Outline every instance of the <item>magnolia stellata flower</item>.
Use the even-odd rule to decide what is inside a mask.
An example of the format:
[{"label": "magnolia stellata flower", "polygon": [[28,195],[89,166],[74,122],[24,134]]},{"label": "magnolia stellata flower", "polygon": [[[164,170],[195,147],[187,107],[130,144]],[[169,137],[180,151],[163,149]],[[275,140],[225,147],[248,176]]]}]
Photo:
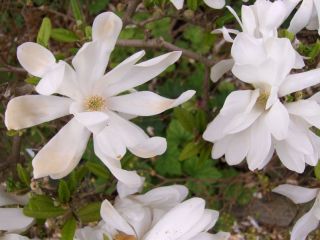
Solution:
[{"label": "magnolia stellata flower", "polygon": [[315,199],[314,203],[310,210],[299,219],[295,224],[292,230],[290,240],[305,240],[310,232],[314,231],[318,227],[320,219],[320,194],[319,189],[315,188],[306,188],[292,185],[288,184],[284,184],[279,186],[272,190],[274,192],[285,196],[292,200],[296,204],[300,204],[309,202],[314,199]]},{"label": "magnolia stellata flower", "polygon": [[[217,9],[222,9],[225,5],[226,4],[225,0],[203,0],[205,4],[212,8]],[[170,0],[173,5],[179,10],[183,8],[184,2],[184,0]],[[246,2],[249,0],[244,0],[242,1]]]},{"label": "magnolia stellata flower", "polygon": [[[277,30],[280,26],[285,20],[294,7],[298,0],[280,0],[272,2],[265,0],[257,0],[254,4],[249,6],[243,5],[241,9],[241,21],[240,19],[235,11],[231,7],[227,7],[234,16],[242,28],[242,32],[247,34],[255,38],[261,39],[261,38],[265,39],[278,36]],[[227,72],[231,70],[234,64],[234,59],[226,59],[220,61],[211,68],[211,72],[210,76],[212,81],[216,82]],[[233,29],[227,29],[225,26],[220,29],[213,30],[213,33],[222,33],[224,38],[228,42],[232,42],[235,40],[231,37],[231,33],[237,35],[240,31]],[[297,63],[299,67],[303,67],[303,61],[300,55],[297,53],[298,62]]]},{"label": "magnolia stellata flower", "polygon": [[23,214],[23,209],[16,206],[19,205],[25,205],[29,199],[27,195],[20,196],[5,192],[5,190],[0,186],[0,208],[0,222],[0,231],[13,232],[22,232],[27,229],[31,226],[34,220],[33,218],[28,217]]},{"label": "magnolia stellata flower", "polygon": [[236,38],[232,48],[232,55],[235,61],[232,71],[235,76],[243,82],[251,85],[255,90],[241,90],[232,92],[227,98],[218,116],[208,126],[203,136],[206,140],[215,143],[212,152],[212,158],[221,158],[224,154],[228,165],[236,165],[246,158],[250,170],[261,169],[270,161],[275,148],[282,163],[289,169],[300,173],[304,171],[305,163],[314,165],[318,162],[319,146],[319,138],[308,129],[312,126],[320,126],[320,107],[315,98],[288,103],[282,103],[280,98],[316,84],[320,82],[320,69],[296,74],[290,74],[291,69],[296,65],[296,53],[288,39],[269,38],[265,40],[253,38],[241,32]]},{"label": "magnolia stellata flower", "polygon": [[[86,148],[89,137],[93,133],[95,153],[119,180],[132,186],[140,186],[142,179],[134,172],[129,172],[121,169],[120,159],[124,156],[127,148],[134,154],[140,157],[147,158],[162,154],[166,149],[166,140],[161,137],[150,137],[140,128],[128,120],[137,116],[149,116],[157,114],[174,107],[188,100],[194,95],[195,91],[187,91],[175,100],[164,98],[152,92],[146,91],[137,92],[132,89],[154,78],[179,59],[181,52],[171,52],[141,63],[136,63],[145,55],[143,50],[131,56],[109,72],[104,74],[110,53],[113,49],[122,26],[122,20],[110,11],[99,15],[94,21],[92,31],[93,41],[84,44],[72,61],[73,68],[66,63],[61,63],[62,67],[55,71],[48,67],[54,60],[54,56],[46,49],[35,43],[24,43],[18,49],[17,53],[20,63],[29,73],[44,77],[36,88],[40,95],[31,95],[16,97],[9,102],[5,116],[5,121],[7,128],[16,130],[26,128],[71,114],[74,116],[39,152],[33,160],[34,177],[38,178],[50,175],[53,178],[62,178],[71,172],[80,160],[82,155]],[[46,95],[56,93],[64,96]],[[59,79],[63,75],[63,80]],[[63,70],[63,74],[59,73]]]},{"label": "magnolia stellata flower", "polygon": [[318,30],[319,35],[320,33],[320,24],[319,26],[320,20],[320,1],[316,0],[303,0],[298,10],[292,19],[290,23],[290,25],[288,29],[290,32],[297,33],[306,27],[307,29],[312,30]]},{"label": "magnolia stellata flower", "polygon": [[194,198],[181,202],[186,198],[188,191],[184,186],[174,185],[173,186],[156,188],[142,195],[132,195],[125,198],[116,198],[113,206],[107,199],[102,203],[101,210],[101,215],[103,220],[97,227],[93,228],[87,227],[76,232],[76,239],[81,240],[88,239],[88,235],[92,238],[102,240],[104,235],[112,239],[118,240],[122,239],[131,240],[209,240],[223,240],[229,237],[229,233],[210,234],[206,232],[213,227],[218,218],[219,213],[213,210],[205,209],[205,200],[198,198]]}]

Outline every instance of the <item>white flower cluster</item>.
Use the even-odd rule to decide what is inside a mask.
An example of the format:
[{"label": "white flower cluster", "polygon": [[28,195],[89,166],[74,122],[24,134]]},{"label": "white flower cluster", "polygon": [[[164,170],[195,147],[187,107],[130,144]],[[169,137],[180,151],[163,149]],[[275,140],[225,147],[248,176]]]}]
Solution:
[{"label": "white flower cluster", "polygon": [[[218,217],[218,212],[206,209],[204,199],[194,198],[184,201],[188,193],[184,186],[161,187],[140,195],[133,195],[143,184],[143,179],[136,172],[122,169],[120,161],[128,150],[140,158],[148,158],[163,154],[167,147],[166,140],[161,137],[150,137],[130,120],[138,116],[152,116],[186,102],[196,93],[192,90],[186,91],[176,99],[168,99],[149,91],[137,91],[133,88],[152,80],[181,57],[181,51],[172,52],[138,63],[144,54],[144,50],[133,55],[105,74],[110,54],[114,48],[122,27],[122,20],[110,11],[96,16],[92,28],[92,41],[84,44],[72,60],[72,66],[63,61],[56,62],[54,55],[47,49],[36,43],[28,42],[18,47],[17,56],[20,63],[31,75],[42,78],[36,87],[37,95],[30,95],[13,98],[8,104],[5,116],[5,123],[8,129],[18,130],[30,127],[68,115],[73,117],[37,154],[33,160],[34,178],[49,176],[55,179],[63,178],[75,168],[81,159],[92,134],[95,153],[118,180],[118,196],[113,205],[107,199],[102,203],[101,212],[102,220],[96,228],[87,227],[77,230],[76,239],[153,240],[216,240],[229,238],[229,233],[210,234],[206,232],[212,228]],[[304,61],[287,38],[278,38],[278,29],[299,4],[300,0],[258,0],[252,5],[242,5],[241,20],[232,8],[227,7],[239,22],[242,31],[224,28],[213,31],[222,33],[226,41],[232,43],[231,59],[225,59],[213,66],[211,72],[211,78],[215,83],[229,70],[249,89],[234,91],[228,96],[221,111],[209,125],[203,135],[204,139],[213,143],[212,158],[224,157],[229,165],[236,165],[246,159],[250,170],[262,169],[269,163],[275,151],[283,164],[290,170],[302,173],[306,164],[316,166],[320,152],[320,138],[312,131],[312,127],[320,128],[320,92],[307,99],[300,99],[290,95],[320,83],[320,69],[303,71]],[[316,198],[315,206],[297,224],[292,233],[292,240],[302,240],[319,224],[319,190],[310,190],[284,185],[273,191],[286,195],[298,203],[306,202]],[[304,0],[291,21],[289,31],[297,33],[305,27],[309,29],[319,29],[320,0]],[[24,217],[20,208],[0,208],[0,218],[12,220],[0,222],[0,230],[11,232],[21,232],[32,224],[33,218]],[[0,191],[0,206],[23,205],[26,201]],[[219,9],[225,5],[225,0],[203,0],[208,6]],[[7,234],[3,239],[26,239],[18,235]],[[183,0],[171,1],[179,10],[183,7]]]}]

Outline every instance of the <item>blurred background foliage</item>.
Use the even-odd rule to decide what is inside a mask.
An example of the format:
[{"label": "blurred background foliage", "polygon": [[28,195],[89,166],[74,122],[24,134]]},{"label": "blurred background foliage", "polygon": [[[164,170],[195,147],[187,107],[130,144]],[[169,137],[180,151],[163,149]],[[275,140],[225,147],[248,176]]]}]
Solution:
[{"label": "blurred background foliage", "polygon": [[[69,120],[64,118],[21,131],[7,131],[4,125],[4,113],[8,100],[15,96],[34,93],[34,85],[40,80],[27,74],[18,63],[16,57],[16,47],[25,41],[34,41],[52,50],[57,58],[69,61],[83,43],[91,39],[91,24],[96,15],[105,11],[113,11],[124,19],[126,26],[121,33],[120,39],[138,39],[148,41],[154,39],[159,39],[189,50],[206,59],[212,64],[229,57],[231,45],[225,42],[220,35],[212,35],[211,31],[224,25],[239,30],[239,26],[232,15],[226,9],[220,10],[209,9],[201,0],[187,0],[183,11],[177,11],[168,0],[141,0],[135,11],[128,18],[127,11],[134,0],[51,0],[0,0],[0,114],[1,120],[0,143],[0,182],[4,182],[8,191],[22,193],[32,190],[32,197],[24,210],[25,214],[36,218],[38,223],[28,231],[26,235],[55,239],[71,239],[76,227],[99,221],[99,203],[104,199],[113,199],[116,195],[116,181],[94,154],[91,141],[80,164],[70,175],[61,180],[52,180],[48,178],[37,180],[32,179],[31,157]],[[276,156],[264,171],[249,172],[245,164],[233,167],[228,166],[223,159],[211,160],[211,144],[203,140],[201,136],[208,123],[212,120],[222,106],[227,95],[233,90],[247,88],[229,73],[218,83],[209,82],[209,64],[184,56],[178,62],[148,84],[143,85],[140,89],[150,89],[166,97],[176,97],[185,90],[192,89],[197,91],[197,96],[182,106],[153,117],[138,118],[133,121],[139,125],[150,135],[159,135],[167,138],[168,148],[164,155],[150,159],[140,159],[128,153],[122,161],[123,167],[132,170],[137,169],[138,173],[146,178],[144,191],[155,187],[173,184],[185,184],[190,190],[190,196],[194,195],[206,199],[208,207],[220,210],[221,216],[215,230],[233,231],[233,239],[288,239],[288,229],[300,211],[289,201],[269,193],[272,188],[281,183],[288,182],[318,186],[316,178],[320,178],[320,166],[314,168],[308,167],[302,176],[284,169]],[[301,42],[295,43],[300,53],[308,57],[306,67],[315,68],[319,61],[320,43],[316,32],[302,32],[299,36]],[[141,48],[119,45],[112,54],[108,69],[110,69]],[[145,60],[169,51],[164,48],[158,47],[154,49],[147,48]],[[242,0],[227,1],[239,14]],[[282,29],[279,34],[292,40],[294,36]]]}]

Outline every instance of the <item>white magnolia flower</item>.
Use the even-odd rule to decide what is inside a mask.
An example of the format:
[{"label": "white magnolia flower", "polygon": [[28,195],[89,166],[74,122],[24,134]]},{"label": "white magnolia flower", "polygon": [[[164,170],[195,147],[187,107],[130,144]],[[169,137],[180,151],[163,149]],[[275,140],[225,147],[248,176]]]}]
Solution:
[{"label": "white magnolia flower", "polygon": [[27,195],[20,196],[5,192],[5,191],[1,186],[0,188],[0,231],[4,231],[13,233],[13,232],[17,233],[22,232],[29,228],[32,224],[35,219],[28,217],[23,214],[23,209],[16,206],[19,205],[25,205],[29,199]]},{"label": "white magnolia flower", "polygon": [[[260,39],[264,39],[278,37],[277,31],[281,24],[283,23],[299,0],[280,0],[272,2],[267,0],[257,0],[254,4],[249,6],[243,5],[241,9],[241,20],[235,11],[231,7],[227,7],[234,16],[242,28],[242,32],[247,34],[255,38]],[[210,77],[213,82],[217,82],[224,74],[231,70],[234,64],[234,59],[226,59],[221,61],[220,61],[211,68],[211,73]],[[220,29],[213,30],[213,33],[222,33],[225,40],[229,42],[233,43],[234,39],[232,38],[231,34],[237,35],[240,31],[233,29],[227,29],[225,26]],[[304,66],[301,56],[297,52],[297,66],[302,67]]]},{"label": "white magnolia flower", "polygon": [[296,66],[296,53],[288,39],[270,38],[266,40],[256,39],[242,32],[236,38],[232,48],[232,55],[235,62],[232,71],[235,76],[245,83],[252,85],[255,90],[241,90],[232,92],[227,98],[218,116],[208,126],[203,136],[207,140],[215,144],[212,151],[212,157],[216,159],[225,155],[226,160],[229,165],[236,165],[246,158],[250,170],[261,169],[270,161],[275,148],[282,163],[289,169],[300,173],[304,171],[305,163],[315,166],[318,160],[319,148],[319,138],[308,129],[312,126],[320,127],[320,107],[315,98],[289,103],[282,103],[280,98],[316,84],[320,82],[320,69],[296,74],[290,74],[292,68]]},{"label": "white magnolia flower", "polygon": [[[129,172],[121,169],[120,159],[125,155],[127,147],[133,154],[143,158],[148,158],[164,153],[167,147],[166,140],[161,137],[150,137],[140,128],[128,120],[137,116],[148,116],[155,115],[181,104],[191,98],[195,92],[191,90],[183,93],[179,98],[173,100],[162,97],[152,92],[146,91],[137,92],[132,89],[154,78],[179,59],[181,52],[171,52],[137,64],[144,54],[143,50],[131,56],[109,72],[104,74],[110,54],[114,47],[122,26],[122,20],[110,11],[99,15],[94,21],[92,31],[93,41],[85,44],[78,52],[72,61],[73,68],[66,63],[62,63],[63,67],[55,71],[48,67],[54,60],[54,56],[46,49],[36,43],[24,43],[18,49],[18,58],[22,66],[31,74],[45,73],[37,88],[40,95],[31,95],[16,97],[9,102],[5,116],[5,123],[8,129],[21,129],[29,127],[72,114],[73,118],[40,150],[33,160],[34,177],[38,178],[50,175],[53,178],[62,178],[71,172],[80,160],[86,148],[89,137],[93,133],[95,153],[120,181],[134,187],[141,185],[141,178],[134,172]],[[55,92],[63,96],[47,95]],[[63,68],[63,74],[59,73]]]},{"label": "white magnolia flower", "polygon": [[[205,4],[212,8],[217,9],[222,9],[225,5],[226,4],[225,0],[203,0]],[[184,4],[184,0],[170,0],[172,4],[176,7],[176,9],[180,10],[182,9]],[[243,2],[248,2],[248,0],[243,0]]]},{"label": "white magnolia flower", "polygon": [[173,186],[156,188],[142,195],[132,195],[126,198],[116,198],[113,206],[107,199],[102,203],[101,210],[101,214],[103,221],[95,228],[91,228],[87,227],[76,232],[76,239],[80,240],[91,239],[95,239],[102,240],[104,235],[112,239],[118,240],[122,239],[129,240],[223,240],[229,237],[229,233],[210,234],[206,232],[213,227],[218,218],[219,213],[213,210],[205,209],[205,200],[198,198],[193,198],[183,202],[189,192],[184,186],[174,185]]},{"label": "white magnolia flower", "polygon": [[284,184],[279,186],[274,189],[273,188],[273,192],[283,195],[289,198],[296,204],[300,204],[309,202],[315,198],[314,204],[311,209],[296,222],[292,230],[290,240],[305,240],[310,232],[314,231],[318,227],[320,219],[320,194],[319,189],[315,188],[314,189],[301,187],[288,184]]},{"label": "white magnolia flower", "polygon": [[310,30],[318,30],[319,35],[320,33],[320,1],[318,0],[303,0],[298,10],[292,19],[288,30],[296,34],[300,31],[305,27]]}]

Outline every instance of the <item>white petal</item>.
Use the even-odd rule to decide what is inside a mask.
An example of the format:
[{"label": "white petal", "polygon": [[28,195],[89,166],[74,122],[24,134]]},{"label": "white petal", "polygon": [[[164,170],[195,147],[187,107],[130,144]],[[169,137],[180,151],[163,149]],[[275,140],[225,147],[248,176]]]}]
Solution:
[{"label": "white petal", "polygon": [[218,141],[214,143],[214,145],[212,149],[212,157],[213,159],[217,159],[221,157],[226,154],[227,150],[229,146],[229,144],[233,135],[230,135],[223,138],[218,140]]},{"label": "white petal", "polygon": [[296,92],[315,85],[320,83],[320,69],[314,69],[309,71],[295,74],[292,74],[288,76],[287,77],[281,86],[279,92],[280,97]]},{"label": "white petal", "polygon": [[220,61],[211,68],[211,70],[210,77],[213,82],[217,82],[224,74],[231,70],[234,64],[234,60],[232,59],[225,59],[227,60],[222,60]]},{"label": "white petal", "polygon": [[110,125],[114,128],[118,135],[122,140],[122,141],[127,147],[131,151],[141,157],[153,157],[157,155],[162,154],[166,149],[166,143],[165,139],[157,137],[150,138],[143,130],[136,125],[125,119],[110,111],[107,113],[110,117],[109,121]]},{"label": "white petal", "polygon": [[217,9],[222,9],[225,5],[225,0],[204,0],[204,1],[209,7]]},{"label": "white petal", "polygon": [[250,6],[242,5],[241,11],[241,15],[243,27],[243,32],[247,33],[252,36],[254,36],[256,33],[258,23],[252,6]]},{"label": "white petal", "polygon": [[120,231],[129,235],[135,235],[135,234],[132,228],[125,220],[117,211],[111,204],[108,200],[104,200],[102,203],[100,212],[101,216],[106,223],[108,225]]},{"label": "white petal", "polygon": [[287,108],[289,113],[301,117],[311,125],[315,126],[316,127],[320,127],[320,106],[316,101],[308,100],[301,100],[287,104]]},{"label": "white petal", "polygon": [[144,49],[134,54],[122,62],[110,71],[103,76],[99,81],[98,87],[102,87],[118,83],[122,84],[121,83],[122,80],[123,82],[125,76],[134,66],[145,54],[145,53]]},{"label": "white petal", "polygon": [[25,205],[28,202],[29,198],[28,194],[22,195],[18,195],[4,191],[6,190],[0,186],[0,206],[3,206],[15,204]]},{"label": "white petal", "polygon": [[49,175],[54,179],[63,177],[69,174],[76,166],[79,162],[85,150],[90,136],[90,132],[75,119],[73,118],[42,148],[33,160],[32,164],[34,169],[34,178],[39,178],[44,177]]},{"label": "white petal", "polygon": [[105,112],[82,112],[74,114],[75,119],[93,133],[98,133],[104,129],[107,126],[109,117]]},{"label": "white petal", "polygon": [[56,119],[69,114],[69,107],[71,103],[71,100],[67,98],[54,96],[28,95],[27,95],[14,98],[8,103],[5,115],[5,123],[7,128],[17,130],[30,127],[49,121]]},{"label": "white petal", "polygon": [[140,85],[152,79],[157,76],[161,73],[168,67],[174,63],[179,59],[181,55],[181,51],[176,51],[164,54],[149,60],[135,65],[130,69],[124,77],[123,75],[123,81],[119,82],[109,85],[105,91],[105,96],[113,96],[125,91],[131,89]]},{"label": "white petal", "polygon": [[312,14],[313,2],[314,1],[307,1],[303,0],[301,5],[300,7],[292,19],[290,23],[290,25],[288,29],[291,32],[295,33],[295,34],[302,30],[305,26],[306,27],[310,20]]},{"label": "white petal", "polygon": [[112,51],[114,47],[122,28],[122,21],[118,16],[111,12],[106,12],[98,15],[94,20],[92,27],[92,37],[93,41],[100,41],[104,43],[109,51]]},{"label": "white petal", "polygon": [[240,32],[238,30],[228,29],[223,26],[223,27],[219,29],[215,29],[215,30],[211,32],[214,34],[222,33],[223,35],[224,40],[227,42],[233,43],[234,39],[232,38],[230,34],[231,34],[231,33],[236,35]]},{"label": "white petal", "polygon": [[185,186],[179,185],[172,185],[170,186],[160,187],[153,189],[142,195],[138,195],[134,196],[131,197],[146,206],[154,208],[167,209],[169,209],[175,206],[186,198],[188,194],[188,190]]},{"label": "white petal", "polygon": [[261,39],[257,39],[252,37],[247,34],[241,33],[239,33],[235,39],[231,50],[231,54],[235,62],[235,64],[242,64],[240,65],[249,64],[257,65],[261,64],[265,59],[266,57],[266,52],[264,48],[263,42]]},{"label": "white petal", "polygon": [[293,148],[284,140],[280,141],[276,141],[275,146],[275,148],[279,158],[285,167],[286,167],[290,170],[295,171],[299,173],[303,172],[305,168],[305,164],[304,155],[303,153],[297,151]]},{"label": "white petal", "polygon": [[170,0],[170,2],[174,5],[176,9],[181,10],[183,8],[184,0]]},{"label": "white petal", "polygon": [[263,123],[263,118],[261,118],[251,126],[251,129],[250,148],[247,155],[247,160],[249,168],[252,171],[260,167],[264,162],[270,151],[271,145],[271,135],[269,131],[265,125]]},{"label": "white petal", "polygon": [[50,95],[56,92],[62,82],[64,77],[65,67],[66,63],[62,61],[61,60],[58,64],[54,64],[54,67],[50,68],[43,76],[43,77],[37,85],[36,87],[36,91],[40,94],[45,95]]},{"label": "white petal", "polygon": [[108,106],[107,107],[112,110],[124,113],[141,116],[150,116],[158,114],[168,109],[173,108],[189,100],[196,92],[192,90],[189,90],[180,95],[177,99],[170,99],[162,97],[152,92],[146,91],[136,92],[124,95],[117,96],[108,98],[107,102]]},{"label": "white petal", "polygon": [[287,110],[282,103],[278,100],[276,102],[265,115],[265,121],[268,128],[271,133],[275,139],[280,140],[285,139],[288,133],[289,123],[289,115]]},{"label": "white petal", "polygon": [[132,186],[127,186],[127,185],[119,181],[118,181],[117,185],[117,189],[118,195],[120,198],[124,198],[130,195],[134,194],[138,192],[141,192],[143,188],[144,178],[140,178],[142,179],[141,186],[136,186],[130,187]]},{"label": "white petal", "polygon": [[187,232],[200,220],[204,213],[205,201],[199,198],[192,198],[178,205],[172,209],[162,217],[150,231],[145,236],[144,240],[166,240],[177,239],[182,236]]},{"label": "white petal", "polygon": [[94,84],[103,76],[109,59],[110,54],[102,44],[99,40],[98,41],[85,43],[77,53],[73,59],[72,64],[75,69],[77,76],[77,80],[80,87],[84,92],[90,92],[94,88]]},{"label": "white petal", "polygon": [[226,134],[224,130],[226,126],[226,122],[228,122],[234,117],[229,115],[225,116],[221,114],[218,114],[213,121],[209,123],[202,137],[207,141],[214,142],[221,139],[226,136]]},{"label": "white petal", "polygon": [[15,234],[5,234],[2,238],[1,236],[1,240],[28,240],[30,239],[21,235]]},{"label": "white petal", "polygon": [[290,199],[296,204],[306,203],[314,199],[317,195],[319,191],[320,190],[316,188],[314,189],[302,187],[288,184],[284,184],[278,186],[272,190],[274,192],[282,195],[285,196]]},{"label": "white petal", "polygon": [[47,49],[39,44],[31,42],[27,42],[20,45],[17,49],[17,57],[20,63],[24,69],[25,69],[31,74],[38,77],[42,77],[46,72],[48,69],[54,65],[56,61],[54,55]]},{"label": "white petal", "polygon": [[250,130],[246,130],[232,135],[230,135],[230,141],[229,141],[225,155],[226,162],[230,165],[236,165],[243,161],[246,156],[248,153],[250,145]]},{"label": "white petal", "polygon": [[251,101],[252,98],[254,98],[254,94],[252,90],[237,90],[239,91],[234,91],[230,93],[227,97],[221,110],[220,109],[220,114],[224,115],[224,116],[237,113],[243,112],[248,106]]},{"label": "white petal", "polygon": [[121,164],[119,160],[108,157],[101,148],[101,147],[97,142],[95,138],[94,141],[94,151],[95,153],[99,158],[106,166],[115,177],[124,184],[128,186],[130,188],[139,188],[143,182],[143,178],[142,178],[134,171],[129,171],[122,169]]},{"label": "white petal", "polygon": [[304,215],[297,221],[292,230],[291,235],[291,240],[305,240],[307,237],[309,233],[310,233],[317,228],[319,224],[319,220],[315,217],[311,208],[311,210]]},{"label": "white petal", "polygon": [[167,147],[167,143],[165,138],[159,137],[151,137],[153,138],[149,138],[142,142],[138,144],[133,147],[128,147],[130,151],[130,152],[139,157],[144,158],[150,158],[159,155],[161,155],[166,151]]},{"label": "white petal", "polygon": [[125,143],[124,143],[116,130],[116,129],[111,126],[107,126],[100,132],[96,134],[94,138],[95,142],[99,147],[104,155],[112,158],[120,160],[125,155],[126,151],[126,147]]},{"label": "white petal", "polygon": [[199,234],[199,233],[208,231],[210,229],[214,226],[217,221],[219,216],[219,212],[214,210],[205,209],[204,213],[200,220],[187,232],[182,236],[177,239],[178,240],[182,240],[191,239]]},{"label": "white petal", "polygon": [[15,208],[0,208],[0,230],[2,231],[15,232],[21,232],[27,229],[33,223],[34,219],[26,216],[23,213],[23,209]]}]

